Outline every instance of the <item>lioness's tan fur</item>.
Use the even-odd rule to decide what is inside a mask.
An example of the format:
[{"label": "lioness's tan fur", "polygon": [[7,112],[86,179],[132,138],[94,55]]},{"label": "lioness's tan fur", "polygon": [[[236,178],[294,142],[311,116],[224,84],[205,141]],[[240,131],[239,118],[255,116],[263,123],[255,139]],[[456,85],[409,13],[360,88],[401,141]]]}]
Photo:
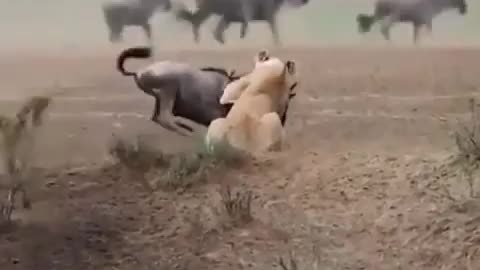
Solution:
[{"label": "lioness's tan fur", "polygon": [[206,138],[207,147],[211,149],[218,143],[226,143],[238,149],[250,152],[254,152],[279,149],[283,143],[284,131],[279,116],[285,109],[285,105],[289,98],[291,85],[294,80],[294,63],[289,61],[289,66],[277,58],[271,58],[263,62],[256,64],[254,70],[250,73],[237,81],[230,84],[226,87],[220,102],[224,104],[229,103],[235,103],[226,118],[220,118],[213,121],[209,127]]}]

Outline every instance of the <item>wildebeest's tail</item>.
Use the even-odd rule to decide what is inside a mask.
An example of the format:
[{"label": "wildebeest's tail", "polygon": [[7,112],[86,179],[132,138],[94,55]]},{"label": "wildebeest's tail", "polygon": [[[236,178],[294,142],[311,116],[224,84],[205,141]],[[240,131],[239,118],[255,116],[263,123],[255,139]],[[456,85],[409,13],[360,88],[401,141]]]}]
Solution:
[{"label": "wildebeest's tail", "polygon": [[363,14],[358,14],[356,18],[357,23],[359,32],[362,33],[369,32],[373,23],[374,23],[375,19],[375,17],[371,15]]},{"label": "wildebeest's tail", "polygon": [[121,73],[126,76],[134,76],[137,74],[134,72],[130,72],[125,70],[124,67],[124,62],[125,62],[127,58],[147,58],[151,57],[151,48],[147,47],[132,47],[134,48],[129,48],[121,52],[117,59],[117,70]]}]

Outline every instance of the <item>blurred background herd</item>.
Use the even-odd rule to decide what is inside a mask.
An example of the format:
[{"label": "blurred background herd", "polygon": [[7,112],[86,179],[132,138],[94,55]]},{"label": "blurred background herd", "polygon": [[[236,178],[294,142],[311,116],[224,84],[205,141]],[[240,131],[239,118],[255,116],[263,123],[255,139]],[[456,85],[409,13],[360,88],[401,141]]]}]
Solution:
[{"label": "blurred background herd", "polygon": [[[43,49],[58,50],[83,49],[108,50],[112,46],[107,37],[108,33],[102,16],[101,5],[103,1],[97,0],[82,1],[66,0],[0,0],[0,51],[10,51],[18,49],[30,49],[39,50]],[[358,35],[355,15],[361,12],[371,12],[374,0],[312,0],[307,6],[297,9],[283,9],[279,16],[279,29],[283,46],[341,46],[383,44],[380,34],[376,30],[365,36]],[[160,49],[205,48],[252,48],[272,45],[271,36],[266,23],[253,23],[245,39],[239,39],[239,24],[232,25],[225,34],[227,46],[222,46],[213,40],[212,32],[219,18],[212,15],[201,29],[202,40],[197,45],[193,41],[190,25],[185,22],[177,21],[172,13],[158,12],[152,20],[154,44]],[[453,11],[442,14],[434,20],[433,36],[421,43],[436,45],[480,45],[480,0],[469,0],[469,14],[463,18]],[[392,30],[392,39],[396,45],[411,45],[411,24],[396,25]],[[134,45],[145,44],[145,38],[139,29],[130,27],[126,30],[124,42],[114,46],[126,47]],[[176,0],[183,2],[193,9],[194,5],[193,0]]]}]

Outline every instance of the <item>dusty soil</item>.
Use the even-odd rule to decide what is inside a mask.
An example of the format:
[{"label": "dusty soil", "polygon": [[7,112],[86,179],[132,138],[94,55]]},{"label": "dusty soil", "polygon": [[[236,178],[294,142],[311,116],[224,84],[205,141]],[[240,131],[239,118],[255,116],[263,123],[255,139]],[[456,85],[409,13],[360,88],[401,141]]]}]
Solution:
[{"label": "dusty soil", "polygon": [[[115,52],[71,57],[54,55],[4,56],[0,68],[0,78],[2,82],[1,113],[13,113],[25,96],[62,91],[55,99],[35,150],[37,177],[30,186],[34,202],[32,210],[17,210],[14,225],[2,228],[0,235],[0,269],[277,269],[278,256],[286,256],[291,249],[299,262],[301,269],[341,269],[480,269],[478,202],[464,190],[465,183],[445,164],[456,149],[451,136],[456,119],[467,116],[469,98],[479,95],[480,79],[478,68],[480,53],[477,49],[342,49],[282,50],[273,53],[299,61],[301,76],[298,95],[292,103],[287,124],[289,147],[286,151],[239,169],[232,169],[214,181],[179,192],[148,191],[133,177],[115,166],[104,165],[109,158],[106,146],[112,135],[127,136],[143,134],[158,147],[168,152],[192,150],[195,140],[178,137],[147,121],[154,101],[136,89],[132,81],[119,75],[114,69]],[[228,226],[221,214],[218,188],[228,183],[253,191],[252,211],[254,219],[250,224]],[[157,53],[156,59],[178,59],[201,65],[234,67],[243,72],[251,68],[253,51]],[[127,65],[131,70],[146,63],[130,61]]]}]

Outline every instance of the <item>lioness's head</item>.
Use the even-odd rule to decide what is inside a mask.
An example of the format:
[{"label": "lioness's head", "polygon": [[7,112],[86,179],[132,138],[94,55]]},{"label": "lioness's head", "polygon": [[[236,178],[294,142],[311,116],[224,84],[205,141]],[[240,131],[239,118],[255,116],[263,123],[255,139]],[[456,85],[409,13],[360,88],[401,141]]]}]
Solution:
[{"label": "lioness's head", "polygon": [[297,71],[296,64],[293,60],[288,60],[285,62],[276,57],[271,56],[268,50],[264,49],[257,53],[254,57],[255,68],[254,69],[266,67],[269,69],[272,68],[271,70],[276,70],[283,74],[280,75],[284,77],[289,89],[289,97],[292,98],[296,95],[295,89],[298,83],[297,76]]},{"label": "lioness's head", "polygon": [[261,64],[269,60],[270,60],[270,54],[268,50],[264,49],[260,51],[254,56],[254,63],[255,67],[256,67]]}]

